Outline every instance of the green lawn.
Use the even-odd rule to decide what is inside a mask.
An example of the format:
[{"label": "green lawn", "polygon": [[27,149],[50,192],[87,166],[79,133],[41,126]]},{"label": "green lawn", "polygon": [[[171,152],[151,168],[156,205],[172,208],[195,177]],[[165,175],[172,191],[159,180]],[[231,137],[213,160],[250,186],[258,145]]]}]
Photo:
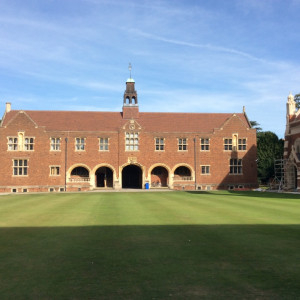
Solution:
[{"label": "green lawn", "polygon": [[300,195],[225,191],[221,192],[197,192],[83,193],[0,195],[0,299],[300,299]]}]

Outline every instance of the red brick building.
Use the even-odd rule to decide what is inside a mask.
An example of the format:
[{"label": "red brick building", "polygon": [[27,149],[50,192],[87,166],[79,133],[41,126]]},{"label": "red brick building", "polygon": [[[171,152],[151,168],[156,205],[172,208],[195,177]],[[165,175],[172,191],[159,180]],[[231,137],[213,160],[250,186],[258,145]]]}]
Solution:
[{"label": "red brick building", "polygon": [[11,110],[11,104],[7,103],[0,129],[0,149],[2,166],[0,170],[0,192],[65,191],[89,190],[99,188],[167,188],[185,190],[200,190],[247,188],[257,187],[256,144],[256,130],[251,128],[245,112],[241,113],[149,113],[139,112],[138,99],[134,80],[130,78],[126,83],[122,112],[96,112]]}]

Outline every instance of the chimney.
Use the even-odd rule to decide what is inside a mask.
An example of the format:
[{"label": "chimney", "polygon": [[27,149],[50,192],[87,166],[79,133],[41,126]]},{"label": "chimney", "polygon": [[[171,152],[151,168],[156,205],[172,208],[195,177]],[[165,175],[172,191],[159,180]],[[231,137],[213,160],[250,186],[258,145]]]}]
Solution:
[{"label": "chimney", "polygon": [[11,103],[10,102],[6,102],[5,112],[7,113],[11,111]]}]

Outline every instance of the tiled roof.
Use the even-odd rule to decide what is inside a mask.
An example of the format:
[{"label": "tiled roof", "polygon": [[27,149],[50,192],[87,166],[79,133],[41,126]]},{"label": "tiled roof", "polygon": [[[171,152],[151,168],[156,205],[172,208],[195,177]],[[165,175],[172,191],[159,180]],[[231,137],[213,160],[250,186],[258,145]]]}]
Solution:
[{"label": "tiled roof", "polygon": [[[44,126],[47,131],[118,131],[120,127],[129,121],[122,118],[122,113],[118,112],[97,112],[75,111],[23,111],[39,126]],[[137,121],[145,131],[154,132],[195,132],[210,133],[216,128],[221,128],[224,123],[234,114],[232,113],[160,113],[140,112]],[[2,125],[5,126],[21,111],[17,110],[13,110],[6,114]],[[249,126],[246,116],[242,113],[235,114],[245,123],[245,126]]]}]

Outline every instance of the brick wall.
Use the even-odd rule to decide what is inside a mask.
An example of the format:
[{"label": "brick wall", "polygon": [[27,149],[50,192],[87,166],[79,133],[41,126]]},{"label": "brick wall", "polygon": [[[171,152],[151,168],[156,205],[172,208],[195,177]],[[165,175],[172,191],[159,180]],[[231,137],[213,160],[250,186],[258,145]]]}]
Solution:
[{"label": "brick wall", "polygon": [[[1,158],[0,179],[0,192],[11,192],[13,188],[21,192],[25,188],[28,192],[35,191],[44,191],[64,189],[66,183],[68,191],[87,190],[96,188],[96,170],[102,166],[108,166],[113,172],[114,188],[120,188],[122,184],[122,168],[129,164],[134,164],[142,168],[142,186],[155,180],[155,175],[151,175],[151,171],[156,166],[163,166],[168,173],[168,183],[171,188],[190,190],[198,188],[226,189],[230,186],[248,188],[256,187],[257,183],[256,166],[256,131],[247,127],[238,116],[234,116],[227,121],[222,128],[209,133],[201,133],[201,127],[198,132],[180,132],[180,127],[177,132],[147,132],[136,122],[134,130],[130,128],[132,121],[124,120],[124,125],[120,127],[118,131],[103,132],[87,131],[47,131],[45,127],[40,127],[24,113],[20,112],[6,126],[0,128],[0,148]],[[7,136],[17,136],[21,130],[25,136],[34,137],[34,151],[8,151],[7,142]],[[232,134],[237,134],[239,138],[247,138],[247,151],[224,151],[224,138],[232,138]],[[125,132],[139,132],[139,151],[125,151]],[[13,176],[13,159],[28,159],[28,176]],[[72,169],[77,166],[85,167],[89,172],[89,181],[70,181],[70,176]],[[238,175],[229,175],[229,162],[231,158],[243,159],[243,173]],[[173,178],[175,170],[179,166],[185,166],[190,170],[192,180],[174,181]],[[50,137],[59,137],[61,141],[61,151],[50,151]],[[99,151],[99,137],[109,137],[109,151]],[[155,137],[165,138],[165,151],[155,151]],[[210,139],[210,151],[200,152],[200,139],[204,137]],[[77,137],[85,138],[85,151],[75,151],[75,141]],[[187,151],[178,151],[178,138],[187,138]],[[60,166],[60,172],[59,176],[50,176],[50,166]],[[201,165],[210,166],[210,175],[201,175]],[[197,181],[195,185],[195,176]]]}]

